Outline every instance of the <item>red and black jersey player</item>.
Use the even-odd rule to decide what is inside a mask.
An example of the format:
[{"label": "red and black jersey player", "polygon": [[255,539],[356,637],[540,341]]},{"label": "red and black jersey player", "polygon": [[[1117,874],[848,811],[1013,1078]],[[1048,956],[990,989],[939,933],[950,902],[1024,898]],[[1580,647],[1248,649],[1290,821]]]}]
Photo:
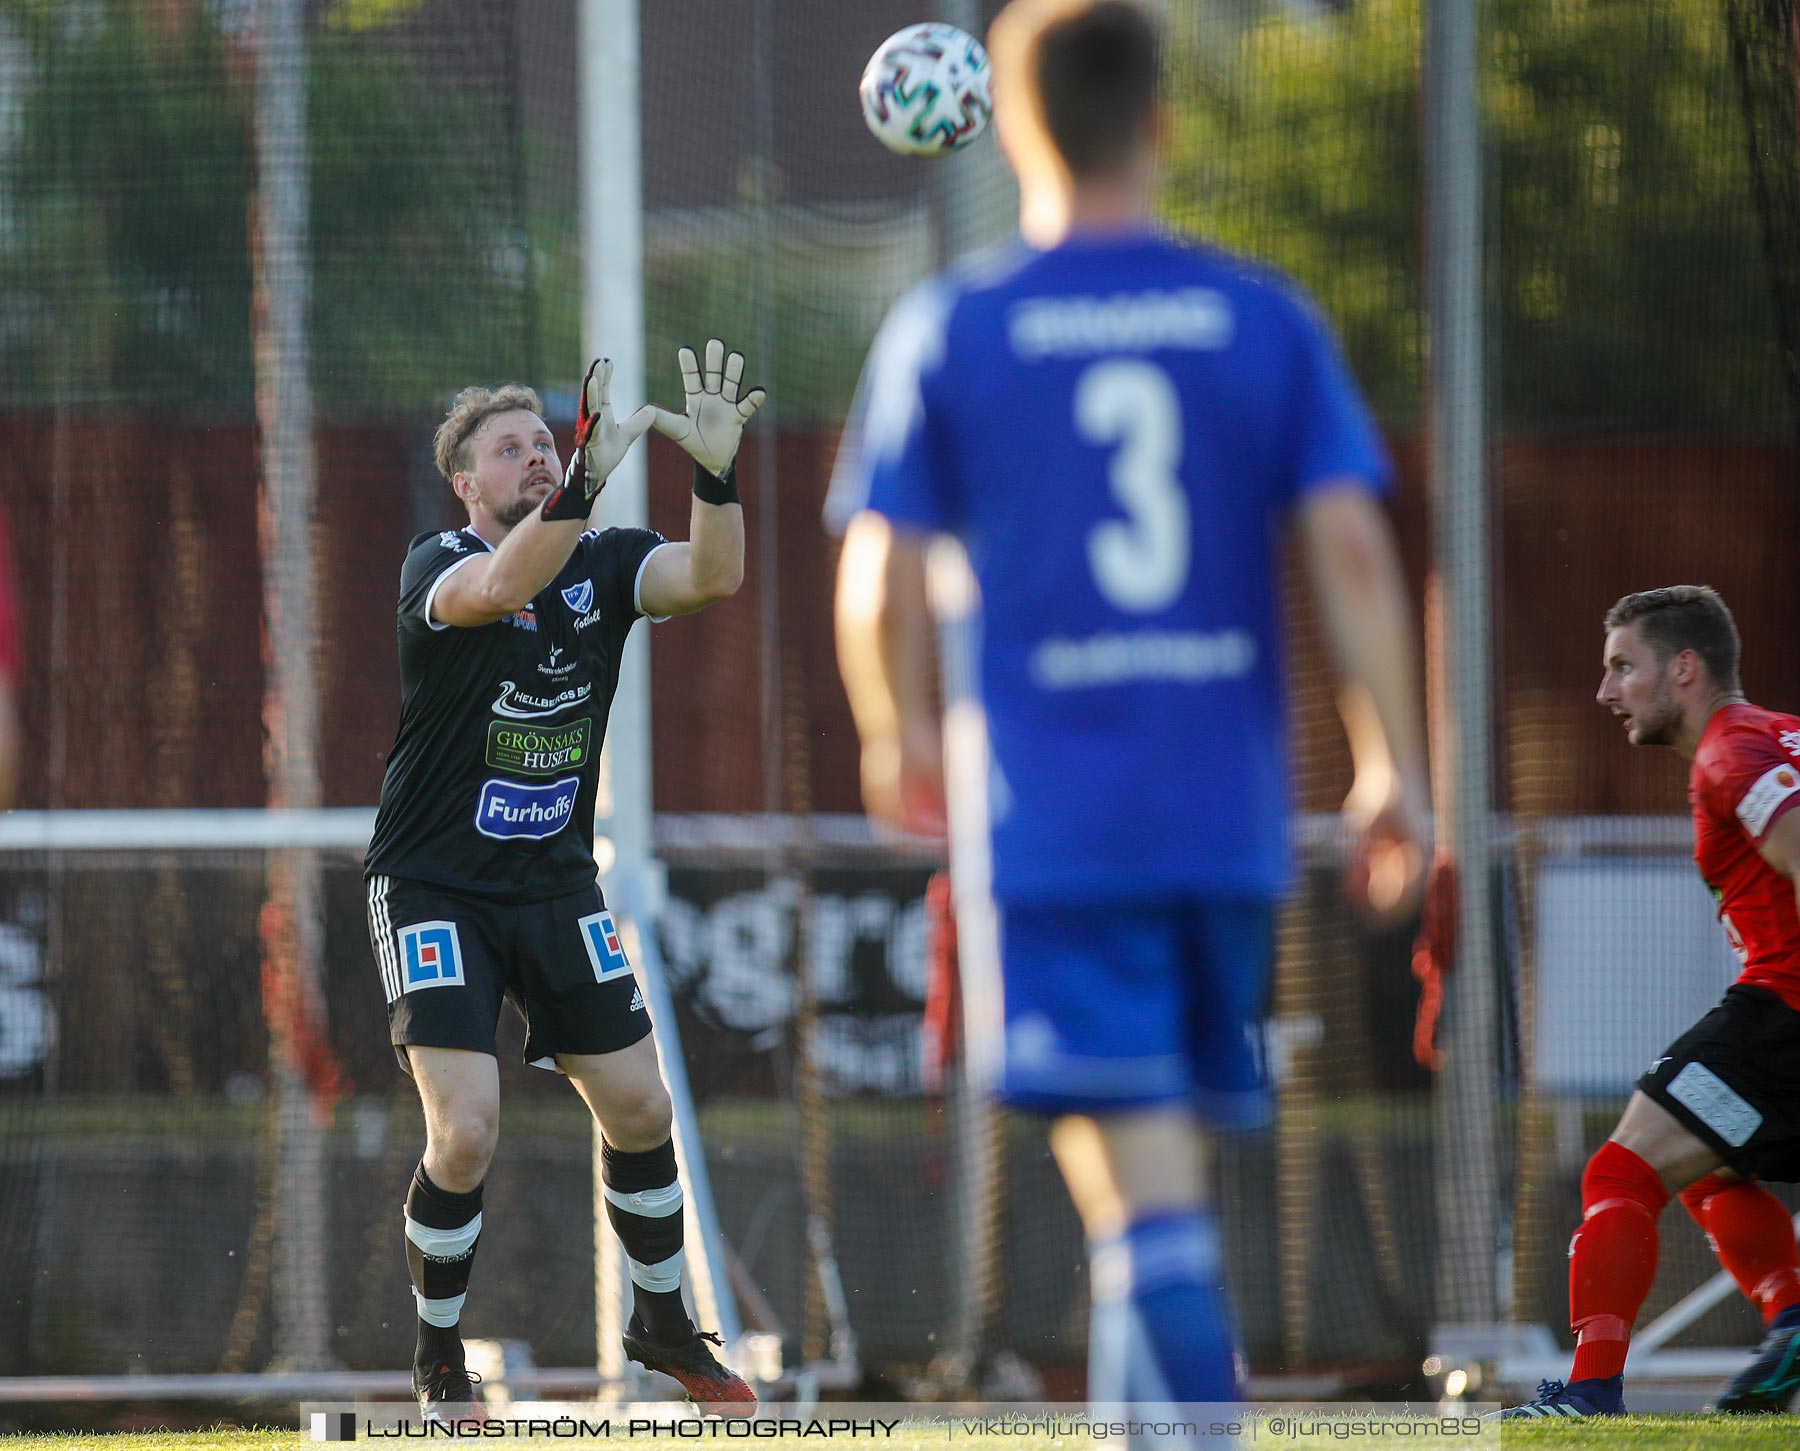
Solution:
[{"label": "red and black jersey player", "polygon": [[1501,1413],[1504,1417],[1572,1417],[1623,1413],[1622,1376],[1630,1330],[1655,1276],[1658,1215],[1673,1194],[1681,1199],[1742,1291],[1763,1314],[1767,1333],[1753,1361],[1721,1390],[1714,1408],[1734,1412],[1779,1412],[1800,1388],[1800,1255],[1787,1211],[1757,1180],[1800,1180],[1800,836],[1800,719],[1748,703],[1739,682],[1739,635],[1729,610],[1715,590],[1677,585],[1627,596],[1608,612],[1599,702],[1620,718],[1631,744],[1669,746],[1689,761],[1696,864],[1717,902],[1719,919],[1743,968],[1721,1002],[1668,1048],[1639,1080],[1615,1131],[1586,1166],[1582,1182],[1583,1218],[1570,1249],[1570,1307],[1577,1343],[1570,1382],[1545,1382],[1536,1401]]}]

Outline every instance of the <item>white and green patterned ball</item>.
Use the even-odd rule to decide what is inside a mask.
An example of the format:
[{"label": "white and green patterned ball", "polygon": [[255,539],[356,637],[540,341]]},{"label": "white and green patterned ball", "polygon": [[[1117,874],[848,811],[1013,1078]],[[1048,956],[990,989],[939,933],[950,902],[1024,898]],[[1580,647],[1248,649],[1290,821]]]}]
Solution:
[{"label": "white and green patterned ball", "polygon": [[975,38],[947,23],[919,23],[896,32],[877,49],[866,66],[859,87],[863,115],[871,132],[893,152],[924,157],[945,154],[964,148],[984,131],[991,116],[990,68],[985,50]]}]

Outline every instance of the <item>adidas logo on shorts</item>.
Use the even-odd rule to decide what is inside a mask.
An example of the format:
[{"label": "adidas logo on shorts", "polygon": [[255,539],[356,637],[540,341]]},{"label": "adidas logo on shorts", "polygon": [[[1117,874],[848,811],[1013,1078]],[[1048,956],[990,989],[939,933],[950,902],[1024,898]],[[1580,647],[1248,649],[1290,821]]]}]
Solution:
[{"label": "adidas logo on shorts", "polygon": [[641,989],[635,989],[629,1006],[628,1011],[643,1011],[645,1006],[642,994]]}]

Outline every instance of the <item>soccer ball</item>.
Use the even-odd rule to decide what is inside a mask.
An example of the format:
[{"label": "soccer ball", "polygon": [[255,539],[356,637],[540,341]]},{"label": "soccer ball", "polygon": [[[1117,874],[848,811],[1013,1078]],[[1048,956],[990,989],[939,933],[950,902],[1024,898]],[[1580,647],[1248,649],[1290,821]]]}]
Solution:
[{"label": "soccer ball", "polygon": [[979,42],[965,32],[945,23],[922,23],[906,27],[888,38],[874,53],[863,72],[859,88],[863,116],[871,132],[889,149],[906,155],[929,156],[945,154],[965,147],[984,131],[991,114],[990,73],[987,55]]}]

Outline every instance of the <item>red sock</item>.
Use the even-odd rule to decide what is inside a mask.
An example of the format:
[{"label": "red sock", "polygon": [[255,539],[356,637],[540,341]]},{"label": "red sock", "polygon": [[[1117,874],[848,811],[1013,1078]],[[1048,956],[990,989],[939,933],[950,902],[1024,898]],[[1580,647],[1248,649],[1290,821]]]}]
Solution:
[{"label": "red sock", "polygon": [[1800,1302],[1800,1252],[1789,1215],[1778,1199],[1760,1185],[1749,1181],[1727,1181],[1712,1174],[1687,1187],[1680,1196],[1686,1209],[1703,1230],[1719,1260],[1768,1323],[1789,1306]]},{"label": "red sock", "polygon": [[1582,1179],[1583,1221],[1570,1246],[1570,1315],[1577,1342],[1571,1380],[1613,1377],[1623,1372],[1631,1328],[1654,1279],[1658,1253],[1657,1216],[1670,1198],[1655,1170],[1634,1152],[1609,1139],[1589,1161]]}]

